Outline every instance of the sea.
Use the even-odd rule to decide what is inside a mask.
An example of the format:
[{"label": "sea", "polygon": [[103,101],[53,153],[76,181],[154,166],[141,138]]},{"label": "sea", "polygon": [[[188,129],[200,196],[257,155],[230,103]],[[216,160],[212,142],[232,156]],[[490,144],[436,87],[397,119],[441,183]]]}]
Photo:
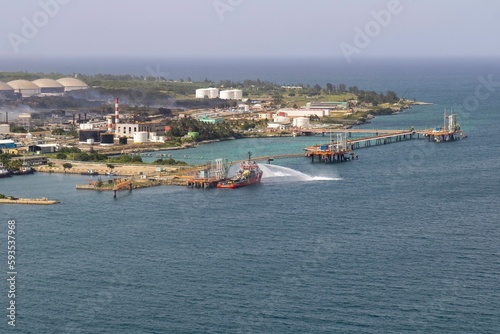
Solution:
[{"label": "sea", "polygon": [[[0,179],[0,193],[22,197],[47,197],[62,202],[53,206],[0,205],[0,265],[2,273],[0,283],[1,333],[13,330],[22,333],[500,333],[500,61],[489,59],[372,59],[348,63],[340,60],[319,59],[145,60],[102,61],[88,60],[5,62],[4,70],[74,73],[103,73],[147,75],[148,68],[169,73],[169,77],[218,80],[262,79],[283,84],[344,84],[381,92],[388,90],[433,105],[415,106],[396,115],[380,116],[357,128],[396,129],[441,127],[445,111],[456,113],[467,139],[443,143],[412,140],[356,150],[359,159],[338,164],[313,163],[307,158],[282,159],[260,164],[265,173],[261,184],[233,190],[219,189],[199,190],[171,185],[118,193],[115,199],[110,192],[77,191],[74,185],[95,180],[87,176],[42,173]],[[245,159],[249,150],[256,156],[303,152],[304,146],[329,142],[328,136],[230,140],[183,150],[162,152],[194,164],[218,158]],[[9,297],[7,238],[11,220],[15,220],[15,298]],[[10,301],[15,300],[15,328],[8,324]]]}]

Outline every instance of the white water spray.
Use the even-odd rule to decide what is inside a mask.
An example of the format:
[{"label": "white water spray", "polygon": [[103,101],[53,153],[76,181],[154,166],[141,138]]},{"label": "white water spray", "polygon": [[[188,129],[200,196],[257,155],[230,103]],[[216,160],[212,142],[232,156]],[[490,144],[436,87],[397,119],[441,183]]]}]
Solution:
[{"label": "white water spray", "polygon": [[298,182],[315,181],[332,181],[341,180],[341,178],[330,177],[316,176],[311,176],[296,170],[286,167],[276,165],[264,164],[259,164],[259,166],[263,172],[262,181],[265,182],[293,182],[300,181]]}]

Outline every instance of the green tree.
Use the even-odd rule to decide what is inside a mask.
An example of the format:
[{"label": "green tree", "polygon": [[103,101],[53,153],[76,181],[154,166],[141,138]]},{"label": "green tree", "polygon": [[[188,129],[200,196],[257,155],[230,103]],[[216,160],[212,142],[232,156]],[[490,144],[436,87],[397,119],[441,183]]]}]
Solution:
[{"label": "green tree", "polygon": [[72,168],[74,166],[70,163],[64,163],[62,166],[65,172],[66,170],[67,168],[68,170]]},{"label": "green tree", "polygon": [[10,160],[7,164],[6,166],[9,171],[15,171],[19,170],[22,166],[22,162],[19,160]]},{"label": "green tree", "polygon": [[331,94],[333,91],[333,85],[331,83],[327,83],[326,86],[326,88],[329,94]]},{"label": "green tree", "polygon": [[341,95],[342,94],[346,92],[346,85],[344,84],[339,84],[338,87],[338,91]]},{"label": "green tree", "polygon": [[58,152],[56,156],[57,159],[63,159],[63,160],[67,158],[67,155],[65,153],[59,152]]}]

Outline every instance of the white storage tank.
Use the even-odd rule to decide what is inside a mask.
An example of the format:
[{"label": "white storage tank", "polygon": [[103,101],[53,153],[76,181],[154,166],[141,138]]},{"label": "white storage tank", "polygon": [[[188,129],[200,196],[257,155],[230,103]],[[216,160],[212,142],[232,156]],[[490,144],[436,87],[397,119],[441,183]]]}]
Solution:
[{"label": "white storage tank", "polygon": [[148,141],[148,132],[135,132],[133,137],[134,143],[144,143]]},{"label": "white storage tank", "polygon": [[208,97],[208,90],[206,89],[197,89],[195,95],[196,98],[204,98]]},{"label": "white storage tank", "polygon": [[242,100],[243,98],[243,94],[242,90],[233,90],[233,99],[238,100]]},{"label": "white storage tank", "polygon": [[202,89],[197,89],[195,95],[196,98],[207,98],[212,99],[217,98],[219,94],[219,90],[216,88],[200,88]]},{"label": "white storage tank", "polygon": [[233,99],[233,91],[229,90],[223,90],[225,91],[220,91],[220,99],[224,99],[228,100],[229,99]]},{"label": "white storage tank", "polygon": [[219,89],[215,88],[208,88],[208,95],[210,99],[214,99],[218,97],[219,93]]},{"label": "white storage tank", "polygon": [[276,116],[273,121],[276,123],[285,124],[290,123],[290,119],[288,117],[284,116]]},{"label": "white storage tank", "polygon": [[305,127],[309,125],[309,118],[305,117],[298,117],[293,119],[293,126],[296,127]]}]

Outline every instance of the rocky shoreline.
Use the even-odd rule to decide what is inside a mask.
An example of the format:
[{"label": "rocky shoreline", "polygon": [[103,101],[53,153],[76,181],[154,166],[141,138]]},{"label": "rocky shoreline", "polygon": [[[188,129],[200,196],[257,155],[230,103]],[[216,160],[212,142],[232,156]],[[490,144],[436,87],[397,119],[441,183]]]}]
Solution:
[{"label": "rocky shoreline", "polygon": [[37,198],[33,199],[27,198],[17,198],[9,197],[11,198],[6,198],[0,199],[0,204],[17,204],[38,205],[48,205],[59,204],[60,202],[56,200],[50,200],[47,198]]}]

